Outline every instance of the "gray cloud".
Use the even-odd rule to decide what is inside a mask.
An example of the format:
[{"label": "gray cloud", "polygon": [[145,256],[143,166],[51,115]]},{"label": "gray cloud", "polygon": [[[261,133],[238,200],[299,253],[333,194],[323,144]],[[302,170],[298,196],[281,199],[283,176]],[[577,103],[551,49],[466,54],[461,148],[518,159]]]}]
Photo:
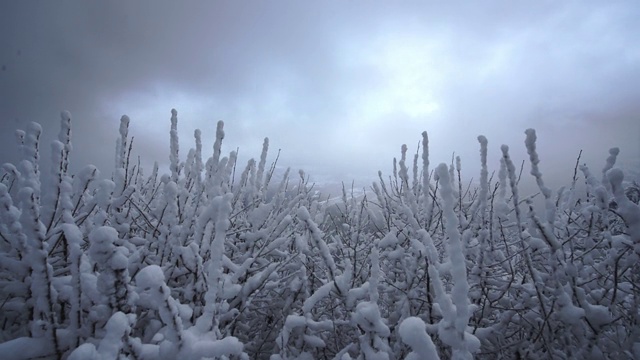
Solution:
[{"label": "gray cloud", "polygon": [[564,180],[579,149],[585,150],[585,158],[600,168],[610,146],[621,146],[621,161],[634,165],[640,157],[640,94],[639,7],[633,2],[541,2],[519,6],[508,2],[436,5],[419,2],[387,3],[343,2],[196,2],[99,2],[87,3],[26,1],[0,4],[0,134],[2,162],[15,159],[12,130],[34,120],[43,123],[47,142],[57,134],[58,112],[67,108],[74,116],[75,166],[93,162],[105,169],[111,166],[120,115],[129,114],[138,154],[149,160],[168,161],[169,109],[177,107],[183,156],[196,128],[202,129],[206,146],[211,146],[217,119],[226,121],[228,151],[240,147],[242,156],[258,156],[263,137],[270,136],[273,149],[282,148],[281,164],[305,168],[319,179],[375,176],[377,169],[388,171],[403,142],[414,151],[422,130],[429,131],[434,163],[449,160],[453,151],[461,155],[472,175],[478,169],[476,136],[481,133],[489,137],[492,159],[498,159],[499,144],[508,143],[519,158],[524,158],[524,130],[530,126],[538,129],[543,170]]}]

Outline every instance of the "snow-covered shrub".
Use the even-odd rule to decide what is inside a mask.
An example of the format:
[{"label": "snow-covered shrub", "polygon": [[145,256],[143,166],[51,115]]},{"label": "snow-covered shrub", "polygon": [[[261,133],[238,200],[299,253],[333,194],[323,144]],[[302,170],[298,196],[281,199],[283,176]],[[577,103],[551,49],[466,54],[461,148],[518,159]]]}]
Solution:
[{"label": "snow-covered shrub", "polygon": [[[488,139],[479,135],[481,173],[476,189],[463,175],[461,158],[430,168],[429,141],[426,131],[413,159],[404,145],[389,177],[380,172],[370,191],[361,196],[344,188],[341,199],[327,199],[315,192],[303,170],[295,180],[286,171],[282,179],[274,179],[276,162],[267,167],[269,140],[265,139],[258,160],[251,159],[236,178],[237,152],[223,153],[224,123],[218,122],[211,156],[205,159],[199,129],[194,134],[195,147],[183,155],[178,145],[178,113],[172,109],[169,134],[169,174],[160,174],[157,163],[147,177],[139,164],[130,163],[129,117],[122,116],[115,154],[115,172],[106,180],[93,165],[69,174],[69,155],[72,150],[71,114],[61,113],[61,132],[52,145],[52,169],[40,169],[40,127],[36,124],[16,133],[22,160],[17,164],[3,164],[0,173],[0,355],[18,359],[351,359],[640,358],[640,214],[637,185],[625,183],[622,171],[614,167],[619,150],[612,148],[600,175],[577,163],[571,184],[555,192],[545,185],[534,130],[526,130],[524,143],[529,156],[530,171],[541,192],[537,195],[523,194],[519,187],[520,176],[507,146],[503,144],[497,177],[489,176]],[[543,207],[533,206],[533,196],[541,196]],[[577,186],[582,175],[587,188]]]}]

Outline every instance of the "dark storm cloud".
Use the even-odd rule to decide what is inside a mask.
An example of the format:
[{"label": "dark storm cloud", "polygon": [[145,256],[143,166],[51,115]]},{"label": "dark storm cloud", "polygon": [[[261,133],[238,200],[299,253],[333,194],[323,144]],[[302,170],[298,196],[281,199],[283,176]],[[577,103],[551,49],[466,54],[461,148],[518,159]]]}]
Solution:
[{"label": "dark storm cloud", "polygon": [[[333,73],[330,44],[340,35],[337,27],[331,30],[319,24],[332,17],[329,9],[304,8],[294,3],[277,8],[258,3],[248,6],[222,2],[201,2],[187,8],[170,2],[157,7],[155,3],[128,2],[63,3],[24,2],[4,5],[2,24],[3,63],[8,68],[3,73],[1,93],[4,103],[2,107],[3,123],[11,130],[17,121],[36,120],[44,124],[57,123],[56,114],[63,108],[68,108],[75,115],[77,132],[82,133],[98,124],[104,129],[117,129],[118,109],[104,109],[102,105],[113,103],[113,99],[124,99],[155,92],[164,88],[178,93],[203,94],[223,104],[222,115],[241,111],[243,107],[260,108],[263,97],[269,99],[273,91],[281,91],[292,112],[302,109],[317,113],[327,100],[311,93],[329,92],[330,82],[322,83],[313,79],[329,79]],[[167,103],[161,111],[166,115],[173,104]],[[318,84],[311,87],[299,85],[306,82]],[[292,90],[296,92],[297,100],[290,99]],[[81,128],[84,121],[91,123],[91,127]],[[218,114],[202,114],[207,117]]]},{"label": "dark storm cloud", "polygon": [[178,108],[183,157],[195,128],[201,128],[206,141],[212,139],[217,119],[226,120],[228,151],[240,145],[242,154],[257,156],[264,136],[269,136],[273,148],[283,148],[282,164],[306,168],[319,176],[358,177],[389,169],[391,157],[396,156],[402,143],[417,144],[422,130],[429,130],[435,163],[449,160],[454,150],[476,169],[478,133],[488,136],[495,160],[500,143],[507,143],[523,157],[524,128],[538,128],[542,161],[554,172],[583,149],[599,168],[609,146],[621,146],[623,160],[639,158],[640,90],[639,7],[632,2],[543,2],[515,6],[511,2],[435,5],[418,2],[197,2],[25,2],[0,4],[0,121],[3,161],[12,160],[13,129],[34,120],[43,124],[50,140],[57,132],[59,110],[68,109],[74,116],[75,164],[97,163],[101,167],[110,166],[120,115],[129,114],[138,152],[146,159],[168,161],[167,143],[169,124],[169,109]]}]

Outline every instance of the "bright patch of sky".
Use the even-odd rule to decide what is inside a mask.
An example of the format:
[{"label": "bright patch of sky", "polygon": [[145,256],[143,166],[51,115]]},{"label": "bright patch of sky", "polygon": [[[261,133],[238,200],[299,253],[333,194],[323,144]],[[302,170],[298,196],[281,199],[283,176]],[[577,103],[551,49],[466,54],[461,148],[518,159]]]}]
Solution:
[{"label": "bright patch of sky", "polygon": [[357,107],[362,110],[357,113],[364,119],[375,119],[388,114],[403,113],[414,119],[420,117],[427,116],[437,111],[439,107],[435,94],[444,80],[442,65],[438,60],[439,56],[438,46],[418,37],[407,34],[391,34],[375,40],[369,49],[367,46],[360,56],[361,63],[368,64],[373,70],[378,72],[383,80],[378,86],[365,91]]}]

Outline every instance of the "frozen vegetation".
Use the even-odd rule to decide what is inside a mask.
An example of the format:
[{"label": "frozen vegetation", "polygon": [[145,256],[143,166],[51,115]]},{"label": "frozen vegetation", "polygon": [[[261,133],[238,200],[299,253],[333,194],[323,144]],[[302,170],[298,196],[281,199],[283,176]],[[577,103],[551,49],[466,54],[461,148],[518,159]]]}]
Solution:
[{"label": "frozen vegetation", "polygon": [[[533,206],[532,197],[517,190],[522,175],[503,144],[501,158],[487,159],[488,139],[478,136],[481,171],[476,189],[463,177],[461,161],[431,166],[426,131],[413,159],[404,145],[390,176],[382,174],[362,198],[345,189],[337,202],[319,196],[302,170],[295,176],[274,177],[275,163],[267,164],[269,141],[264,141],[262,153],[244,167],[236,163],[236,152],[225,155],[223,122],[218,123],[213,150],[202,149],[200,131],[194,132],[194,148],[184,154],[178,146],[178,113],[172,110],[169,140],[170,174],[159,174],[157,166],[148,174],[130,161],[129,117],[122,117],[115,154],[117,170],[109,177],[91,165],[70,175],[71,115],[65,112],[61,117],[61,132],[52,146],[52,168],[40,167],[40,126],[35,123],[17,134],[22,160],[17,164],[3,164],[0,174],[0,354],[3,359],[274,359],[640,359],[640,187],[627,181],[615,165],[618,149],[612,149],[601,171],[578,163],[569,185],[555,191],[544,184],[544,161],[537,154],[535,130],[526,130],[523,138],[529,157],[529,173],[538,184],[542,207]],[[494,160],[499,170],[493,174],[488,168]]]}]

